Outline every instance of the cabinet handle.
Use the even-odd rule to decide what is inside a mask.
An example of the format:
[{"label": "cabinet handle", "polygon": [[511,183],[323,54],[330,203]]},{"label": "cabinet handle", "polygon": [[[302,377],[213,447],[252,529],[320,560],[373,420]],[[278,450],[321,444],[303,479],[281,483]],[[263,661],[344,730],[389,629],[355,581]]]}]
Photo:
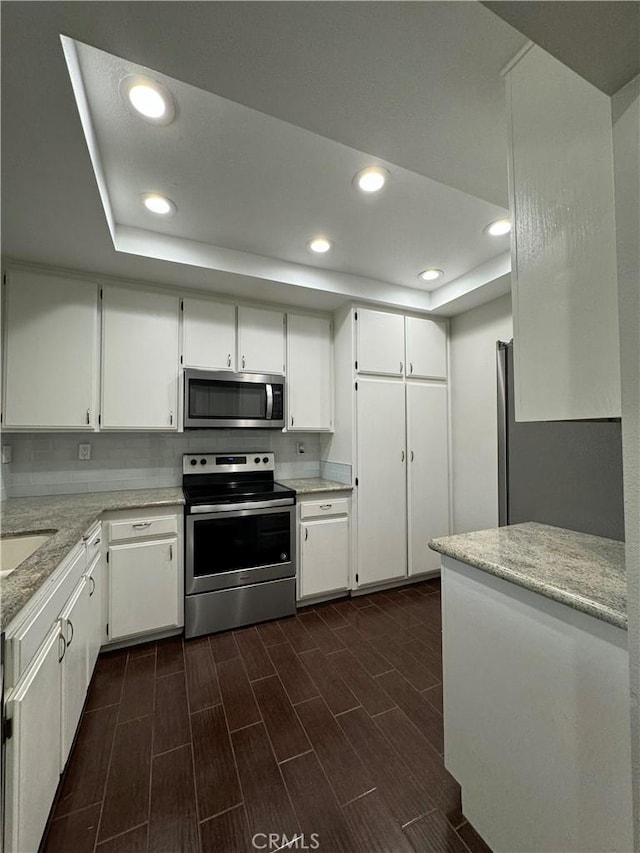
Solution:
[{"label": "cabinet handle", "polygon": [[410,458],[412,463],[414,460],[414,452],[415,451],[411,450]]},{"label": "cabinet handle", "polygon": [[89,579],[90,580],[92,584],[92,588],[89,597],[92,597],[94,593],[96,588],[96,584],[95,579],[92,575]]},{"label": "cabinet handle", "polygon": [[227,359],[227,366],[230,367],[231,367],[231,354],[228,354]]},{"label": "cabinet handle", "polygon": [[403,362],[400,362],[400,373],[404,372],[403,371]]},{"label": "cabinet handle", "polygon": [[292,414],[291,419],[291,426],[295,425],[294,424],[294,417]]},{"label": "cabinet handle", "polygon": [[331,503],[327,504],[320,505],[320,509],[329,509],[333,506],[332,505]]},{"label": "cabinet handle", "polygon": [[87,409],[86,418],[86,422],[88,426],[90,423],[90,409]]},{"label": "cabinet handle", "polygon": [[101,540],[100,538],[97,538],[93,543],[94,546],[100,544]]},{"label": "cabinet handle", "polygon": [[150,520],[146,522],[135,523],[132,525],[134,529],[143,529],[148,528],[151,524]]},{"label": "cabinet handle", "polygon": [[403,449],[401,452],[401,461],[404,462],[405,460],[405,452]]},{"label": "cabinet handle", "polygon": [[169,414],[169,422],[171,426],[173,423],[173,414],[171,411]]},{"label": "cabinet handle", "polygon": [[70,619],[66,619],[68,624],[71,629],[71,638],[67,641],[66,642],[66,647],[69,648],[73,640],[74,634],[74,629],[73,624]]},{"label": "cabinet handle", "polygon": [[308,537],[308,528],[309,527],[305,528],[305,541],[307,541]]},{"label": "cabinet handle", "polygon": [[62,642],[62,652],[58,658],[58,663],[61,663],[65,655],[67,646],[65,638],[61,630],[58,638],[59,644],[59,650],[60,648],[60,639]]},{"label": "cabinet handle", "polygon": [[243,354],[242,359],[242,368],[246,367],[245,366],[245,357]]},{"label": "cabinet handle", "polygon": [[173,549],[171,543],[169,546],[169,557],[171,563],[173,560]]},{"label": "cabinet handle", "polygon": [[410,372],[412,375],[413,371],[413,365],[410,361]]}]

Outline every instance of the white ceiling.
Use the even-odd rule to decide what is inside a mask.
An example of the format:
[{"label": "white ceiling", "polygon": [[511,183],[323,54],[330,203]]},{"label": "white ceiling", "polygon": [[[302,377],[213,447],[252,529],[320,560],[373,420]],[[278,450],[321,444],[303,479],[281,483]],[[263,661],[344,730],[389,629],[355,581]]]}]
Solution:
[{"label": "white ceiling", "polygon": [[[428,308],[415,274],[431,265],[447,270],[445,285],[457,311],[467,303],[459,299],[476,284],[504,279],[506,245],[490,244],[480,228],[501,214],[506,197],[506,139],[501,67],[520,49],[526,39],[476,2],[376,3],[35,2],[3,4],[2,56],[3,253],[13,258],[104,274],[220,291],[247,297],[327,308],[335,307],[349,294],[407,307]],[[131,114],[115,116],[122,104],[92,100],[93,118],[115,218],[129,230],[120,248],[140,252],[146,227],[144,214],[130,200],[134,188],[162,180],[180,209],[169,225],[173,237],[214,247],[203,264],[155,245],[150,258],[114,252],[60,48],[61,33],[173,78],[181,119],[168,128],[145,127]],[[360,199],[348,183],[364,157],[387,163],[393,178],[380,199]],[[315,222],[337,242],[331,256],[332,278],[325,275],[327,260],[310,257],[303,247]],[[222,115],[226,124],[213,155],[206,147],[212,124]],[[101,86],[120,65],[110,57],[93,83]],[[250,131],[244,139],[236,134],[242,124]],[[166,257],[181,257],[185,263],[167,262]],[[272,270],[261,282],[261,269]]]}]

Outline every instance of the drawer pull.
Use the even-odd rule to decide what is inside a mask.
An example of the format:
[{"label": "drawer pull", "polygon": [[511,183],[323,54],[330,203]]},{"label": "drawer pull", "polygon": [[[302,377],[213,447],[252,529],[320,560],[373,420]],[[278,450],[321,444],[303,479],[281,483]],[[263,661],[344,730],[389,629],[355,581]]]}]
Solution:
[{"label": "drawer pull", "polygon": [[231,367],[231,354],[228,354],[227,359],[227,366],[230,367]]},{"label": "drawer pull", "polygon": [[67,646],[65,638],[61,630],[58,638],[59,644],[59,650],[60,648],[60,641],[62,641],[62,652],[58,658],[58,663],[61,663],[65,655]]},{"label": "drawer pull", "polygon": [[411,450],[410,459],[411,457],[411,462],[415,461],[414,460],[414,452],[415,451]]},{"label": "drawer pull", "polygon": [[70,619],[66,619],[68,624],[71,629],[71,638],[67,641],[66,642],[66,647],[69,648],[73,640],[74,634],[74,629],[73,624]]},{"label": "drawer pull", "polygon": [[95,579],[92,575],[89,579],[90,580],[92,584],[92,588],[89,597],[92,597],[94,593],[96,588],[96,584]]},{"label": "drawer pull", "polygon": [[97,538],[93,543],[94,547],[95,546],[101,543],[101,538]]},{"label": "drawer pull", "polygon": [[245,357],[243,354],[242,359],[242,367],[244,370],[246,361],[245,358]]},{"label": "drawer pull", "polygon": [[410,362],[410,374],[414,373],[413,372],[413,363]]},{"label": "drawer pull", "polygon": [[328,504],[324,504],[320,505],[320,509],[327,510],[325,509],[330,509],[332,506],[332,504],[330,503]]},{"label": "drawer pull", "polygon": [[308,532],[309,532],[308,528],[305,528],[305,541],[307,541],[308,537]]},{"label": "drawer pull", "polygon": [[148,521],[146,522],[135,523],[132,525],[134,529],[143,529],[148,528],[151,524],[153,522]]},{"label": "drawer pull", "polygon": [[405,460],[405,452],[403,449],[401,452],[401,461],[404,462]]},{"label": "drawer pull", "polygon": [[171,563],[173,560],[173,548],[171,544],[169,546],[169,559]]},{"label": "drawer pull", "polygon": [[90,423],[90,409],[87,409],[86,418],[86,422],[88,426]]}]

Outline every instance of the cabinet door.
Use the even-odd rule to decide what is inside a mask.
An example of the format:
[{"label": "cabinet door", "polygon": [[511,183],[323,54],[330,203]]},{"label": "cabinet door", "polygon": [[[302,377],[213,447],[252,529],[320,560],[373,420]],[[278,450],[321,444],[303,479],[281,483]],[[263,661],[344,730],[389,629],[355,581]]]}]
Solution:
[{"label": "cabinet door", "polygon": [[176,539],[159,542],[141,542],[112,546],[109,551],[109,576],[110,580],[109,609],[109,635],[111,640],[181,625],[179,593],[179,564]]},{"label": "cabinet door", "polygon": [[88,646],[91,629],[90,621],[91,613],[89,593],[91,587],[84,575],[60,615],[61,627],[66,643],[61,672],[62,682],[62,718],[61,769],[66,763],[83,707],[89,681],[87,673]]},{"label": "cabinet door", "polygon": [[358,378],[357,403],[357,559],[358,586],[406,576],[407,569],[406,459],[405,412],[405,386],[401,381]]},{"label": "cabinet door", "polygon": [[6,743],[6,822],[5,847],[6,853],[31,853],[38,850],[59,780],[61,751],[61,683],[59,657],[61,653],[60,629],[57,622],[51,629],[35,657],[12,692],[7,696],[6,713],[13,723],[13,735]]},{"label": "cabinet door", "polygon": [[183,301],[183,358],[185,367],[205,369],[226,370],[235,370],[236,337],[236,306],[215,301],[186,298]]},{"label": "cabinet door", "polygon": [[98,556],[91,565],[86,573],[89,600],[88,611],[87,658],[87,684],[91,679],[102,642],[104,627],[103,613],[104,609],[104,562],[102,556]]},{"label": "cabinet door", "polygon": [[301,558],[299,598],[335,591],[349,588],[349,556],[350,552],[349,517],[302,522],[301,527]]},{"label": "cabinet door", "polygon": [[85,430],[94,428],[97,422],[96,410],[98,318],[97,286],[86,282],[19,271],[10,271],[7,276],[6,295],[6,361],[4,413],[4,428],[16,427]]},{"label": "cabinet door", "polygon": [[446,327],[443,322],[424,318],[406,317],[405,321],[406,337],[406,376],[415,378],[447,379],[447,340]]},{"label": "cabinet door", "polygon": [[168,295],[110,286],[103,289],[103,340],[102,429],[154,429],[169,431],[177,429],[178,345],[178,298]]},{"label": "cabinet door", "polygon": [[285,357],[284,314],[271,310],[246,307],[238,307],[238,348],[239,360],[238,369],[247,372],[271,374],[284,374],[285,366]]},{"label": "cabinet door", "polygon": [[332,393],[333,389],[331,339],[331,324],[329,319],[289,314],[287,322],[288,360],[287,374],[288,430],[330,430],[332,426]]},{"label": "cabinet door", "polygon": [[517,421],[566,420],[621,416],[620,394],[617,277],[613,175],[611,99],[539,47],[533,47],[507,74],[507,95],[510,106],[510,202],[514,226],[511,273],[514,321],[515,412]]},{"label": "cabinet door", "polygon": [[358,309],[356,323],[358,372],[401,376],[404,372],[405,351],[404,334],[404,316],[366,309]]},{"label": "cabinet door", "polygon": [[432,538],[449,534],[449,476],[447,387],[443,385],[410,383],[406,385],[407,403],[407,443],[409,458],[408,467],[409,575],[440,569],[440,555],[430,550],[427,543]]}]

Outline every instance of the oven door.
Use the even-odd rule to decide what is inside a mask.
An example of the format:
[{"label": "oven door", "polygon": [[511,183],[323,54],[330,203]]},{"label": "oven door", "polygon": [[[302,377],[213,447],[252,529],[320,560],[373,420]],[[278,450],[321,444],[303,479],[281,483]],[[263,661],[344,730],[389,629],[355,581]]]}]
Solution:
[{"label": "oven door", "polygon": [[277,579],[296,576],[295,547],[295,505],[255,509],[186,515],[185,594],[190,594],[225,589]]}]

